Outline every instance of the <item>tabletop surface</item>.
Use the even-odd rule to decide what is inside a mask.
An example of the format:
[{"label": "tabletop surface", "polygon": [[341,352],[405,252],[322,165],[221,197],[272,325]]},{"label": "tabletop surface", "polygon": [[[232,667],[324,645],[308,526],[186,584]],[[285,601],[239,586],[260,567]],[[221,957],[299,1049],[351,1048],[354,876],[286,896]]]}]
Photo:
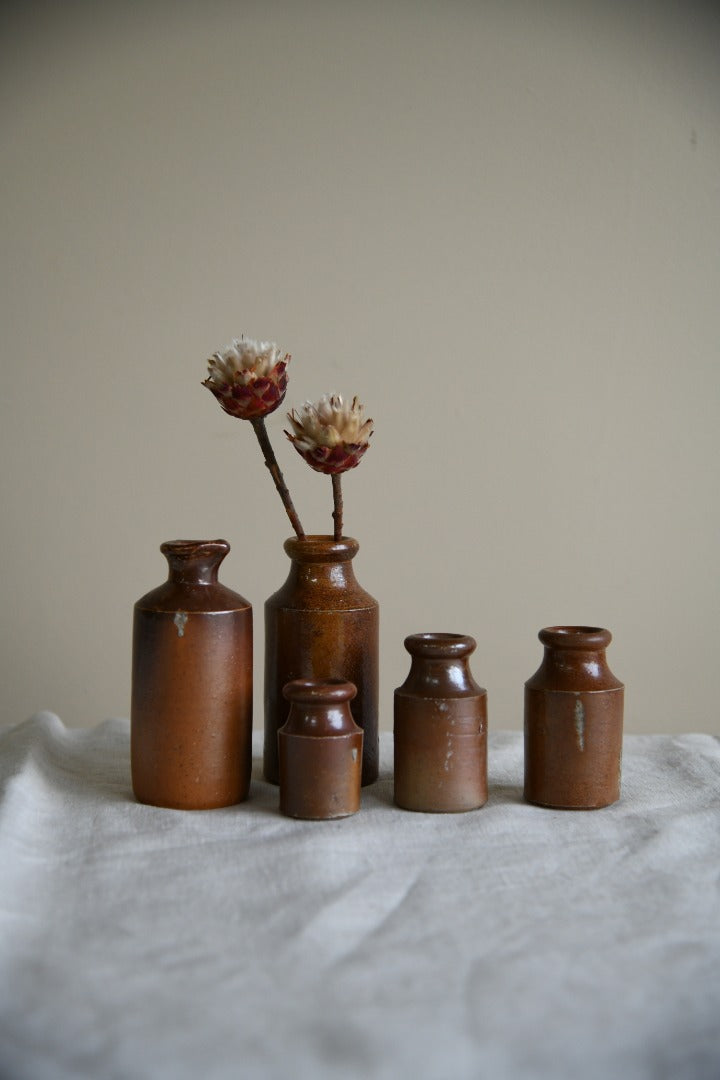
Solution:
[{"label": "tabletop surface", "polygon": [[67,729],[54,714],[44,713],[0,734],[0,1077],[24,1080],[75,1078],[383,1077],[443,1078],[708,1078],[720,1077],[720,740],[710,735],[625,737],[622,799],[611,808],[589,812],[549,811],[522,802],[522,735],[491,733],[489,753],[490,799],[483,809],[458,816],[404,813],[392,804],[392,736],[381,738],[381,780],[364,791],[360,814],[335,822],[296,822],[278,815],[277,789],[262,781],[256,759],[249,801],[236,807],[196,813],[139,806],[131,796],[128,721],[112,720],[90,730]]}]

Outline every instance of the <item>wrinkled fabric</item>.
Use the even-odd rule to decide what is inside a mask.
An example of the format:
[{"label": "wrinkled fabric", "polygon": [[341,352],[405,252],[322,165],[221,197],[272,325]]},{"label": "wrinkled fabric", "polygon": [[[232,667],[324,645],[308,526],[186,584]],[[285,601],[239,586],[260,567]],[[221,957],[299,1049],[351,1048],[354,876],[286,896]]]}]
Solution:
[{"label": "wrinkled fabric", "polygon": [[277,790],[260,779],[259,740],[249,801],[237,807],[203,812],[170,811],[138,805],[131,796],[128,721],[112,720],[92,730],[67,729],[55,715],[44,713],[0,734],[0,1077],[21,1080],[77,1078],[361,1078],[604,1078],[708,1078],[720,1077],[720,742],[710,735],[626,737],[621,802],[594,812],[545,811],[522,802],[522,735],[492,734],[489,755],[490,800],[484,809],[458,816],[405,813],[392,805],[392,736],[381,737],[381,781],[363,792],[363,810],[353,818],[327,823],[299,823],[279,816]]}]

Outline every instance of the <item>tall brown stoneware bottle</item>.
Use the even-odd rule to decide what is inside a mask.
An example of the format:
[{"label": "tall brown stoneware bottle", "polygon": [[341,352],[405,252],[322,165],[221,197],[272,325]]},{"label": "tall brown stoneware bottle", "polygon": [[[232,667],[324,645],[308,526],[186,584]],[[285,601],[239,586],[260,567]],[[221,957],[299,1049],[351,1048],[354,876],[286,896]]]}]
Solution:
[{"label": "tall brown stoneware bottle", "polygon": [[139,802],[179,809],[207,809],[235,804],[247,798],[252,762],[252,609],[247,600],[218,582],[218,567],[231,548],[225,540],[165,542],[160,549],[170,563],[168,581],[142,597],[134,607],[131,731],[131,760],[133,789]]},{"label": "tall brown stoneware bottle", "polygon": [[357,582],[351,562],[359,549],[358,541],[348,537],[337,540],[321,534],[285,540],[284,548],[291,560],[288,578],[282,587],[266,601],[264,776],[271,783],[279,783],[277,732],[288,719],[289,705],[283,694],[283,686],[296,679],[339,679],[352,682],[358,691],[350,707],[355,721],[364,732],[362,784],[367,785],[377,780],[379,761],[378,719],[379,610],[377,602]]},{"label": "tall brown stoneware bottle", "polygon": [[527,801],[542,806],[563,809],[593,809],[609,805],[619,799],[622,742],[624,686],[609,670],[605,653],[613,635],[606,629],[582,626],[554,626],[541,630],[538,636],[544,647],[544,657],[539,669],[525,685],[525,775],[524,794]]}]

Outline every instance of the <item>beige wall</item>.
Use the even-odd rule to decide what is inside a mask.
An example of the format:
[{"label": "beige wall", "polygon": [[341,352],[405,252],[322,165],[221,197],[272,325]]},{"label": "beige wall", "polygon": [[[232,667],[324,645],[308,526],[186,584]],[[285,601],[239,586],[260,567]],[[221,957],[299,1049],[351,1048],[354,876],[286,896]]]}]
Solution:
[{"label": "beige wall", "polygon": [[[39,708],[53,709],[71,726],[128,714],[131,604],[165,575],[158,545],[165,538],[226,536],[234,546],[223,577],[256,607],[257,723],[261,722],[262,601],[284,579],[286,523],[247,426],[226,417],[201,386],[207,354],[235,334],[273,338],[293,353],[288,406],[330,390],[360,394],[377,423],[373,447],[345,485],[347,531],[361,540],[357,576],[381,601],[383,619],[382,723],[392,726],[392,691],[408,670],[402,637],[420,629],[471,632],[479,641],[473,671],[489,691],[493,728],[520,726],[523,682],[540,662],[539,627],[560,621],[606,625],[614,631],[611,665],[628,686],[628,731],[720,730],[717,712],[720,255],[720,23],[709,4],[533,2],[271,2],[4,6],[0,63],[3,384],[2,721],[17,722]],[[285,445],[281,411],[269,423],[289,483],[310,532],[330,527],[330,487]]]}]

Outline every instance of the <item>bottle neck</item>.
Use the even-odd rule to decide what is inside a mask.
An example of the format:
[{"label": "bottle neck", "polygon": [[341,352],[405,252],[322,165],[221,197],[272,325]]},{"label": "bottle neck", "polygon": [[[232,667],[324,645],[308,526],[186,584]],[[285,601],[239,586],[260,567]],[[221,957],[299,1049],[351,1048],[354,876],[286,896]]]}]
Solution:
[{"label": "bottle neck", "polygon": [[562,680],[572,674],[580,675],[590,680],[601,679],[607,668],[606,654],[604,649],[589,649],[585,650],[576,648],[568,649],[549,646],[545,646],[544,650],[543,667],[547,676]]},{"label": "bottle neck", "polygon": [[526,683],[527,689],[579,693],[622,689],[623,685],[614,675],[608,666],[604,649],[593,650],[553,648],[546,646],[542,662],[536,672]]},{"label": "bottle neck", "polygon": [[469,659],[476,646],[475,639],[467,635],[448,633],[420,633],[406,637],[404,644],[411,657],[411,669],[403,689],[411,692],[429,696],[455,696],[479,693],[480,689],[474,680],[470,670]]},{"label": "bottle neck", "polygon": [[327,679],[297,679],[285,685],[283,695],[290,704],[289,716],[282,730],[284,734],[321,737],[349,734],[358,732],[348,703],[356,696],[356,685],[341,678]]},{"label": "bottle neck", "polygon": [[289,580],[293,586],[304,587],[316,586],[331,589],[346,589],[357,584],[353,568],[350,563],[305,563],[293,560],[290,567]]},{"label": "bottle neck", "polygon": [[479,689],[470,672],[468,656],[443,659],[413,656],[409,675],[405,687],[413,692],[433,696],[447,697],[472,693],[477,693]]},{"label": "bottle neck", "polygon": [[219,566],[229,551],[230,545],[224,540],[214,541],[170,541],[161,545],[161,551],[167,559],[169,568],[168,581],[177,584],[208,586],[217,584]]},{"label": "bottle neck", "polygon": [[600,627],[584,626],[555,626],[542,629],[538,636],[544,647],[543,660],[538,670],[525,685],[532,690],[541,688],[567,692],[576,692],[613,689],[619,689],[623,686],[614,676],[607,665],[606,648],[612,640],[611,632]]},{"label": "bottle neck", "polygon": [[293,703],[290,707],[287,721],[282,730],[284,734],[311,737],[328,737],[352,733],[357,729],[347,703],[333,703],[326,705],[299,705]]},{"label": "bottle neck", "polygon": [[302,539],[292,538],[286,541],[284,547],[291,560],[289,580],[293,586],[303,587],[320,587],[332,590],[346,589],[357,584],[352,564],[352,560],[360,547],[356,541],[350,538],[344,538],[338,541],[328,536],[309,536]]}]

